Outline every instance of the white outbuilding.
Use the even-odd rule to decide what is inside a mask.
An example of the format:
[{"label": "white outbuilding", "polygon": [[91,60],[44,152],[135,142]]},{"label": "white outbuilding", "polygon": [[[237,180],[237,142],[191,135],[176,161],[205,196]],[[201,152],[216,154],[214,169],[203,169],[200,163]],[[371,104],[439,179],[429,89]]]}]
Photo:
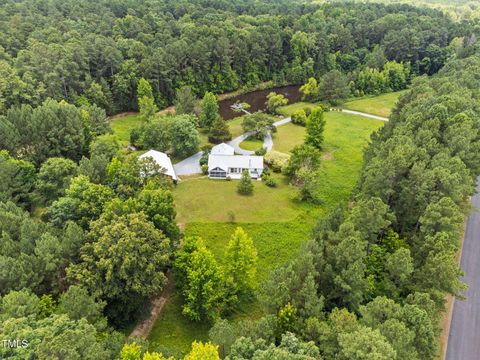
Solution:
[{"label": "white outbuilding", "polygon": [[179,180],[178,179],[174,169],[171,161],[168,155],[162,152],[154,150],[150,150],[145,153],[139,156],[139,159],[150,158],[152,158],[161,168],[165,169],[165,175],[169,176],[170,177],[175,181]]}]

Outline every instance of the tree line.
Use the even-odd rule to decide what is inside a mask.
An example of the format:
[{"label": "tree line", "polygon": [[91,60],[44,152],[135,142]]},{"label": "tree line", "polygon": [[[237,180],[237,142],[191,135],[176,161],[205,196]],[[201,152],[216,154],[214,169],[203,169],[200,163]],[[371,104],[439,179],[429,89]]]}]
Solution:
[{"label": "tree line", "polygon": [[368,78],[377,74],[364,74],[365,67],[381,71],[389,60],[405,65],[413,75],[436,73],[455,49],[454,39],[471,33],[472,23],[455,23],[438,11],[411,7],[406,5],[352,4],[316,4],[286,1],[259,3],[253,0],[232,2],[217,0],[208,2],[161,0],[138,3],[130,0],[108,1],[25,0],[20,2],[6,0],[0,10],[0,29],[3,35],[0,41],[0,92],[2,96],[0,114],[15,105],[26,104],[39,107],[47,98],[79,105],[96,105],[111,114],[121,111],[137,110],[137,84],[143,76],[152,86],[155,105],[161,108],[174,102],[176,90],[188,85],[198,98],[208,91],[220,93],[269,81],[279,84],[302,84],[309,78],[337,70],[355,80]]}]

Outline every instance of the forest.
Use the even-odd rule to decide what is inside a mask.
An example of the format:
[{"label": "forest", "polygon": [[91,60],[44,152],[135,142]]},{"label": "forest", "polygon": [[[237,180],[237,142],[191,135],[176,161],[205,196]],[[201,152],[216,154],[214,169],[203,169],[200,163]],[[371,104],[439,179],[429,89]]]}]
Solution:
[{"label": "forest", "polygon": [[[0,0],[0,266],[0,339],[28,339],[27,347],[0,347],[0,358],[25,359],[98,359],[147,360],[254,359],[427,360],[436,358],[446,295],[460,295],[465,288],[457,259],[468,204],[480,166],[480,51],[477,39],[480,29],[474,18],[455,20],[442,11],[403,4],[321,3],[296,0],[114,0]],[[178,220],[174,192],[177,186],[154,161],[138,159],[137,149],[157,148],[180,160],[199,151],[201,130],[209,127],[209,141],[217,143],[231,139],[231,130],[219,116],[216,95],[281,85],[302,85],[303,100],[320,105],[306,115],[304,109],[292,115],[294,121],[306,126],[306,143],[293,149],[285,166],[278,166],[292,184],[301,183],[300,198],[316,206],[309,186],[321,186],[316,178],[323,142],[323,108],[339,106],[348,99],[404,90],[387,123],[373,133],[363,153],[363,166],[353,193],[325,216],[321,215],[295,255],[256,284],[257,251],[248,233],[237,226],[222,256],[227,260],[219,265],[201,236],[186,236]],[[152,346],[147,340],[127,337],[137,320],[149,312],[149,300],[165,291],[173,279],[183,298],[182,316],[207,326],[209,342],[194,341],[187,355],[165,346]],[[139,110],[140,126],[131,132],[129,147],[122,144],[111,129],[112,115]],[[242,128],[264,136],[265,129],[273,132],[272,118],[260,112],[244,119]],[[242,298],[256,298],[262,310],[237,322],[229,317]],[[287,102],[272,94],[267,105],[274,112]],[[247,178],[237,189],[249,196],[253,187]],[[176,115],[160,116],[156,112],[175,104]],[[273,163],[269,187],[278,187]]]},{"label": "forest", "polygon": [[40,105],[48,98],[58,101],[63,99],[74,105],[96,105],[106,110],[107,114],[138,109],[136,87],[141,76],[152,84],[155,101],[160,108],[174,101],[176,90],[188,84],[199,98],[207,91],[219,93],[255,86],[262,82],[272,81],[276,84],[302,84],[311,76],[337,69],[347,74],[355,82],[365,65],[373,69],[381,68],[386,60],[409,64],[413,75],[435,73],[446,61],[452,39],[466,35],[469,31],[469,25],[453,22],[441,12],[402,5],[382,6],[374,4],[318,5],[294,1],[187,1],[79,1],[31,0],[27,1],[3,1],[0,11],[0,29],[2,33],[0,57],[2,103],[0,109],[3,113],[12,106],[21,104]]}]

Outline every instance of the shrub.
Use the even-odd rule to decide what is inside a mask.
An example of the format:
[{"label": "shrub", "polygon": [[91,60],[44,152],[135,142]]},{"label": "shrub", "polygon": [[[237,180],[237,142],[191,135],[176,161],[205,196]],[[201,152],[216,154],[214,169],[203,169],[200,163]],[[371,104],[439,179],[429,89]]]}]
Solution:
[{"label": "shrub", "polygon": [[306,125],[307,117],[307,116],[304,110],[300,110],[291,115],[292,123],[297,125],[304,126]]},{"label": "shrub", "polygon": [[205,151],[202,155],[199,161],[200,166],[206,165],[208,164],[208,160],[210,153]]},{"label": "shrub", "polygon": [[258,148],[255,152],[255,155],[260,156],[264,156],[266,154],[267,150],[267,149],[263,147],[259,149]]},{"label": "shrub", "polygon": [[247,170],[243,171],[242,176],[238,185],[237,190],[239,194],[244,195],[249,195],[253,193],[253,183]]},{"label": "shrub", "polygon": [[267,176],[263,178],[263,182],[264,182],[266,186],[271,187],[276,187],[278,184],[276,179],[271,176]]},{"label": "shrub", "polygon": [[286,166],[289,160],[290,156],[287,154],[281,152],[275,151],[268,151],[264,158],[265,162],[268,165],[272,171],[277,173],[281,172],[283,167]]},{"label": "shrub", "polygon": [[228,221],[231,225],[232,224],[236,223],[236,217],[235,213],[231,210],[230,209],[227,213]]},{"label": "shrub", "polygon": [[130,134],[130,143],[136,147],[138,148],[142,148],[143,146],[143,144],[141,144],[142,128],[138,127],[133,129]]},{"label": "shrub", "polygon": [[203,164],[202,166],[201,164],[201,169],[203,174],[207,175],[208,173],[208,164]]}]

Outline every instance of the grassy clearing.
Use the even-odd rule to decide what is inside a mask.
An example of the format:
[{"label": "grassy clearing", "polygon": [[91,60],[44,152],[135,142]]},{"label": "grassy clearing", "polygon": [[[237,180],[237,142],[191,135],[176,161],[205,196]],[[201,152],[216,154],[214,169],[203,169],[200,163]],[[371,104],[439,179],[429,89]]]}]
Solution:
[{"label": "grassy clearing", "polygon": [[238,137],[244,133],[242,126],[243,116],[240,116],[233,119],[229,120],[226,121],[232,135],[232,138]]},{"label": "grassy clearing", "polygon": [[111,127],[114,133],[122,145],[126,146],[130,144],[130,135],[131,131],[141,125],[141,120],[139,114],[131,114],[133,115],[128,115],[116,118],[111,121]]},{"label": "grassy clearing", "polygon": [[316,106],[315,104],[307,102],[298,102],[296,103],[284,106],[278,108],[278,113],[283,115],[286,116],[290,116],[300,110],[303,110],[307,108],[312,109]]},{"label": "grassy clearing", "polygon": [[[185,236],[201,236],[219,261],[222,262],[224,250],[236,226],[242,226],[252,238],[259,254],[258,272],[257,277],[259,282],[265,280],[272,269],[295,257],[302,245],[309,237],[310,231],[318,219],[328,214],[340,203],[348,199],[357,181],[362,164],[363,149],[367,145],[370,134],[385,123],[354,115],[330,112],[326,113],[325,144],[320,182],[324,185],[319,190],[320,205],[311,205],[295,201],[296,189],[288,184],[281,175],[274,175],[279,183],[278,188],[269,188],[261,182],[254,182],[254,195],[246,197],[238,195],[236,191],[237,181],[211,180],[204,177],[189,178],[178,184],[174,191],[178,222],[186,225]],[[210,324],[192,323],[181,315],[181,298],[177,292],[168,301],[149,338],[152,349],[166,349],[175,354],[184,354],[189,351],[192,340],[206,341]],[[280,151],[287,151],[303,140],[304,128],[289,123],[279,128],[274,140],[274,148]],[[245,318],[256,318],[262,316],[262,309],[257,301],[243,299],[230,316],[234,320]]]},{"label": "grassy clearing", "polygon": [[149,336],[151,350],[158,350],[168,354],[174,355],[176,358],[180,358],[191,349],[191,345],[194,340],[201,341],[208,341],[208,331],[211,325],[207,323],[199,323],[191,322],[181,314],[181,309],[182,301],[181,296],[178,291],[173,291],[172,295],[168,298],[161,313],[158,318]]},{"label": "grassy clearing", "polygon": [[343,104],[342,107],[346,109],[353,110],[384,117],[389,117],[399,97],[407,91],[405,90],[403,91],[393,92],[376,96],[367,96],[349,101]]},{"label": "grassy clearing", "polygon": [[262,148],[263,144],[263,140],[256,139],[251,137],[247,138],[247,139],[240,143],[240,147],[243,149],[248,150],[255,151]]},{"label": "grassy clearing", "polygon": [[290,123],[277,127],[277,132],[273,138],[273,150],[281,152],[288,153],[296,146],[302,144],[304,140],[306,131],[305,127],[304,127]]},{"label": "grassy clearing", "polygon": [[[228,222],[233,214],[237,222],[257,222],[288,221],[296,217],[300,211],[311,209],[311,205],[295,201],[295,188],[290,185],[279,175],[275,175],[279,183],[277,188],[270,188],[260,181],[254,181],[254,194],[250,196],[242,196],[237,193],[238,181],[212,180],[205,177],[190,178],[179,183],[174,191],[174,197],[177,210],[177,222],[185,224],[196,222],[213,222],[217,223]],[[278,213],[278,209],[283,210]]]}]

